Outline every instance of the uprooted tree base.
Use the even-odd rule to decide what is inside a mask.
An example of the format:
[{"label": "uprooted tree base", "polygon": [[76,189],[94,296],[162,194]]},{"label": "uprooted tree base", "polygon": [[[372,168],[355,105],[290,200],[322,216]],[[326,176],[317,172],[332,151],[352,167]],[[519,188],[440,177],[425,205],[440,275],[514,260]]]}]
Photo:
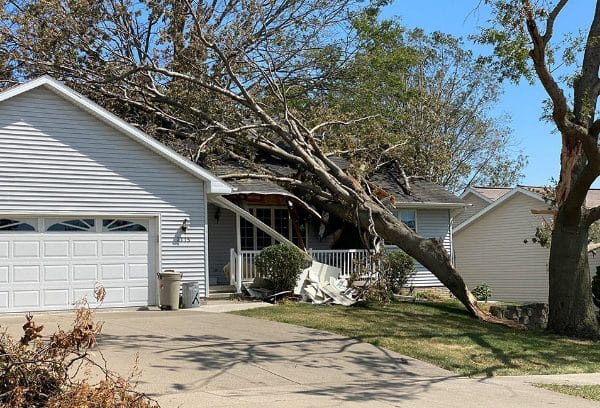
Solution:
[{"label": "uprooted tree base", "polygon": [[[143,394],[135,391],[132,382],[132,378],[124,378],[108,370],[105,364],[100,364],[91,359],[88,353],[96,344],[96,339],[102,328],[101,324],[93,320],[93,313],[86,303],[76,311],[74,322],[69,330],[60,329],[46,339],[42,337],[43,326],[36,325],[32,315],[26,315],[26,322],[23,327],[24,333],[20,340],[14,339],[5,332],[0,337],[0,405],[18,408],[35,407],[64,408],[90,406],[101,408],[145,408],[158,407],[157,403],[151,400]],[[91,367],[102,375],[98,382],[94,383],[82,372]]]}]

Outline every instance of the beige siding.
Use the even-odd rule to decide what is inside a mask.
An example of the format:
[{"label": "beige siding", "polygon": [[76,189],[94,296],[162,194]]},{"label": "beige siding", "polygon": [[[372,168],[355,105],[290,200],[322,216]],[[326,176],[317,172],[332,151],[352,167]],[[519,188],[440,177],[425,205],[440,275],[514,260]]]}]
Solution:
[{"label": "beige siding", "polygon": [[454,219],[454,226],[456,227],[466,220],[470,218],[480,211],[484,208],[491,204],[481,198],[470,192],[462,199],[467,203],[472,205],[466,208],[464,212],[458,215]]},{"label": "beige siding", "polygon": [[[541,221],[539,217],[531,214],[530,209],[540,207],[541,202],[523,194],[516,194],[508,200],[463,229],[456,232],[454,236],[455,260],[457,269],[471,289],[485,281],[491,286],[493,293],[493,300],[514,301],[546,301],[548,290],[548,260],[549,250],[531,242],[531,238]],[[530,240],[526,245],[524,239]]]}]

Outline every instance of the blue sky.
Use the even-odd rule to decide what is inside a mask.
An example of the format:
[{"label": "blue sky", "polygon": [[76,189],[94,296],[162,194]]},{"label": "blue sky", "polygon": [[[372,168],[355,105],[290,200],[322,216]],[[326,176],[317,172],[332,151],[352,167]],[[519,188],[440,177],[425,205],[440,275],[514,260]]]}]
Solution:
[{"label": "blue sky", "polygon": [[[499,114],[508,113],[511,117],[510,126],[520,149],[528,156],[528,164],[522,184],[539,185],[548,185],[551,177],[558,178],[559,171],[560,135],[553,131],[554,125],[539,120],[542,112],[542,101],[547,97],[539,82],[529,85],[525,80],[518,85],[504,84],[504,91],[495,113]],[[478,27],[484,26],[490,16],[487,8],[483,5],[476,9],[480,0],[397,0],[385,9],[384,17],[398,16],[407,28],[419,27],[428,32],[439,31],[466,38],[464,43],[478,53],[487,53],[488,49],[475,45],[465,37],[478,32]],[[587,28],[593,15],[595,2],[591,0],[571,0],[564,9],[556,24],[556,37],[567,31],[577,32],[581,28]],[[596,180],[595,187],[600,187],[600,182]]]}]

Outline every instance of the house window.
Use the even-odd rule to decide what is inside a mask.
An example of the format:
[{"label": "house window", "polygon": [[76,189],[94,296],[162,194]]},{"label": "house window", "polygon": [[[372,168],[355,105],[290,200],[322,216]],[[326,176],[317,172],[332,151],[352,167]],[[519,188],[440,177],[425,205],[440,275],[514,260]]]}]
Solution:
[{"label": "house window", "polygon": [[408,227],[412,230],[416,232],[417,228],[417,217],[416,210],[403,210],[393,211],[393,214],[398,218]]},{"label": "house window", "polygon": [[35,231],[34,226],[28,223],[16,220],[10,219],[0,219],[0,232],[11,231]]},{"label": "house window", "polygon": [[[292,225],[292,221],[287,208],[275,208],[259,207],[257,208],[250,208],[249,212],[261,221],[292,241],[297,244],[298,240],[295,234]],[[245,219],[240,219],[241,250],[260,250],[268,246],[273,245],[276,241],[268,234]],[[301,221],[299,226],[306,243],[306,234],[307,230],[305,221]]]},{"label": "house window", "polygon": [[95,231],[95,219],[71,219],[73,220],[58,221],[60,222],[53,221],[49,227],[47,227],[46,231],[53,232],[64,232],[68,231],[75,232],[91,232]]}]

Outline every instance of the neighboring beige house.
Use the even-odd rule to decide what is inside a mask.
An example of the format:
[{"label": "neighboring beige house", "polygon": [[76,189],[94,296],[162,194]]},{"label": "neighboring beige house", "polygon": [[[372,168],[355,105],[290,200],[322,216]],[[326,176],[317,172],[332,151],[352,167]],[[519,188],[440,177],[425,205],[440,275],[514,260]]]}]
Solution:
[{"label": "neighboring beige house", "polygon": [[[471,205],[467,211],[456,218],[457,225],[454,232],[455,266],[470,288],[486,282],[492,287],[492,300],[513,301],[547,301],[548,291],[548,264],[549,250],[531,242],[537,227],[543,224],[544,218],[551,221],[551,215],[532,215],[531,209],[543,210],[549,207],[540,194],[541,188],[529,186],[519,186],[514,188],[474,187],[467,189],[460,198]],[[587,206],[597,205],[600,200],[600,190],[591,190],[587,199]],[[590,255],[590,269],[594,275],[596,266],[600,265],[600,254],[595,256]]]}]

